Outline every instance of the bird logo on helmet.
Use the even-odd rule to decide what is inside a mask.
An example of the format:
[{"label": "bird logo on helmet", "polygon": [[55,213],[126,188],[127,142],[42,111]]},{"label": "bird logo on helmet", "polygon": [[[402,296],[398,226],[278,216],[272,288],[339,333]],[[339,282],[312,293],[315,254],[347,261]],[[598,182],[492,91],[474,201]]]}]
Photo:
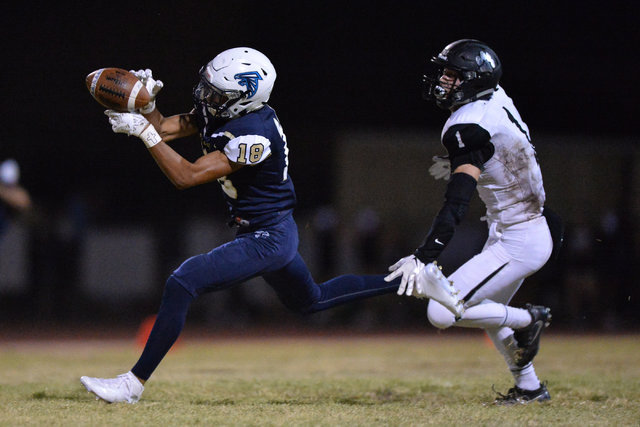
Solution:
[{"label": "bird logo on helmet", "polygon": [[253,72],[239,73],[234,75],[234,79],[238,80],[238,84],[247,88],[247,99],[252,98],[256,93],[258,89],[259,81],[263,79],[257,71],[251,71]]}]

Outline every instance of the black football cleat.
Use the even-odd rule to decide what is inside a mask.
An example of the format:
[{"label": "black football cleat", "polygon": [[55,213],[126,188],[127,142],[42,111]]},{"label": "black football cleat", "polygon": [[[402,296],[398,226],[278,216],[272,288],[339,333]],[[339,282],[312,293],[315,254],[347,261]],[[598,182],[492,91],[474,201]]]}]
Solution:
[{"label": "black football cleat", "polygon": [[551,400],[551,398],[545,383],[541,383],[539,388],[535,390],[525,390],[515,386],[508,391],[506,395],[501,393],[497,392],[498,396],[492,404],[500,406],[524,405],[536,402],[546,402]]},{"label": "black football cleat", "polygon": [[528,326],[514,331],[514,338],[516,339],[518,347],[515,358],[515,362],[518,367],[523,367],[532,361],[538,352],[539,348],[540,338],[543,329],[549,326],[552,317],[549,308],[542,306],[534,306],[527,303],[526,308],[532,317],[532,321]]}]

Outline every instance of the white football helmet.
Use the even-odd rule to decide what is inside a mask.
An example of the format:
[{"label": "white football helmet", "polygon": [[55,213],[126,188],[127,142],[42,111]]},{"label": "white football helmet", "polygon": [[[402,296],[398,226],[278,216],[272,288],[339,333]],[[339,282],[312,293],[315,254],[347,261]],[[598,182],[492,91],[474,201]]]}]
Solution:
[{"label": "white football helmet", "polygon": [[246,47],[227,49],[219,54],[200,70],[200,80],[194,89],[193,94],[196,110],[200,113],[204,113],[203,109],[216,118],[231,119],[261,108],[269,99],[276,77],[276,71],[269,59],[262,53],[254,49]]}]

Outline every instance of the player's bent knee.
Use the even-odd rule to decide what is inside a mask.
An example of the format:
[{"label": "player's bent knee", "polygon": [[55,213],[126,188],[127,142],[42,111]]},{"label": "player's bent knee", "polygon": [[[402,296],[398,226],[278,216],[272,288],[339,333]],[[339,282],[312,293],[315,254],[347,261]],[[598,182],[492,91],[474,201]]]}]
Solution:
[{"label": "player's bent knee", "polygon": [[178,280],[172,275],[166,280],[162,301],[169,299],[176,298],[188,300],[189,299],[195,299]]},{"label": "player's bent knee", "polygon": [[427,314],[430,323],[437,328],[441,329],[445,329],[453,325],[455,321],[455,318],[451,312],[438,303],[434,301],[430,301],[428,305]]}]

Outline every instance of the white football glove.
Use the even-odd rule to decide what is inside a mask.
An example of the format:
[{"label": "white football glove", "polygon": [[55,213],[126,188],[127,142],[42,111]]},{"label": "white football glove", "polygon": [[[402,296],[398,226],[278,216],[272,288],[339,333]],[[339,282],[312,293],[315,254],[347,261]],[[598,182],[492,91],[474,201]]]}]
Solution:
[{"label": "white football glove", "polygon": [[148,69],[141,70],[130,70],[145,86],[151,97],[151,101],[146,105],[140,108],[139,111],[144,114],[148,114],[152,112],[156,107],[155,103],[155,99],[160,90],[163,88],[163,81],[154,79],[152,75],[152,70]]},{"label": "white football glove", "polygon": [[432,165],[429,169],[429,172],[436,180],[441,179],[448,180],[450,176],[450,162],[448,156],[434,156],[432,159],[434,163]]},{"label": "white football glove", "polygon": [[149,124],[148,120],[140,114],[136,113],[123,113],[112,110],[105,110],[104,114],[109,117],[109,123],[111,124],[113,132],[118,133],[122,133],[139,137]]},{"label": "white football glove", "polygon": [[396,278],[402,276],[401,282],[398,289],[397,294],[401,295],[405,294],[409,296],[424,297],[415,292],[416,277],[418,273],[425,265],[413,255],[411,255],[401,259],[393,265],[389,267],[390,274],[384,278],[385,281],[390,282]]},{"label": "white football glove", "polygon": [[111,124],[113,132],[118,133],[122,133],[140,138],[149,149],[161,141],[161,137],[155,129],[144,116],[138,113],[123,113],[112,110],[105,110],[105,115],[109,116],[109,123]]}]

